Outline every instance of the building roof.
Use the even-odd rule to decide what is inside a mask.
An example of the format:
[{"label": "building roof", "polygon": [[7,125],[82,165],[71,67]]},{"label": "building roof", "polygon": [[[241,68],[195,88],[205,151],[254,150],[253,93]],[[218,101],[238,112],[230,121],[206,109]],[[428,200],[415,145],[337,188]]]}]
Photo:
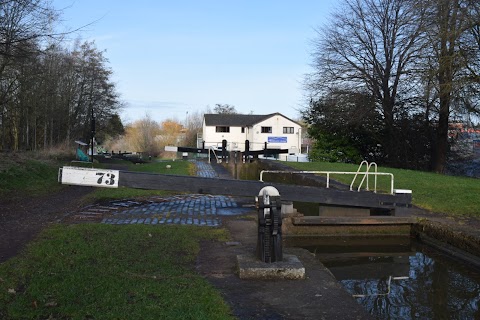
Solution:
[{"label": "building roof", "polygon": [[279,115],[291,121],[297,123],[279,113],[271,113],[273,114],[261,115],[257,115],[231,114],[205,114],[204,117],[206,126],[224,126],[241,127],[245,127],[252,126],[276,115]]}]

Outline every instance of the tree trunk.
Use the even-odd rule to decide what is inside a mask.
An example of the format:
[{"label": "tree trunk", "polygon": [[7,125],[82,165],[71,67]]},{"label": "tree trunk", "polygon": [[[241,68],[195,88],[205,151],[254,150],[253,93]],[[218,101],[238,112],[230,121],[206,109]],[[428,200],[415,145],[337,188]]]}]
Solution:
[{"label": "tree trunk", "polygon": [[43,139],[44,137],[43,149],[46,149],[47,147],[47,131],[48,123],[45,119],[44,124],[44,135]]},{"label": "tree trunk", "polygon": [[50,146],[53,146],[54,144],[53,138],[54,128],[53,118],[51,118],[50,121],[51,125],[50,123]]},{"label": "tree trunk", "polygon": [[449,106],[450,102],[448,98],[441,99],[440,104],[440,108],[439,119],[436,137],[436,146],[434,154],[433,164],[433,168],[435,172],[444,174],[447,160],[448,144],[448,132],[449,110]]},{"label": "tree trunk", "polygon": [[453,69],[456,42],[458,38],[457,29],[459,4],[459,0],[440,0],[437,5],[438,10],[439,36],[438,79],[440,108],[436,139],[436,147],[433,161],[433,168],[435,172],[444,174],[447,160],[448,142],[448,127],[450,112],[450,106],[454,76]]},{"label": "tree trunk", "polygon": [[[393,112],[394,99],[387,96],[383,100],[383,111],[385,126],[385,137],[384,141],[385,145],[385,150],[388,157],[387,161],[390,165],[395,166],[399,166],[398,159],[398,147],[395,130],[394,123],[394,116]],[[388,92],[384,92],[384,95],[388,94]]]},{"label": "tree trunk", "polygon": [[4,113],[2,110],[1,117],[1,121],[0,121],[2,128],[0,143],[0,150],[3,150],[5,146],[5,124],[4,117]]},{"label": "tree trunk", "polygon": [[11,130],[12,134],[12,147],[13,151],[18,151],[19,147],[19,138],[18,123],[17,116],[14,114],[13,113],[12,120],[12,126]]},{"label": "tree trunk", "polygon": [[33,150],[36,151],[37,151],[37,118],[35,115],[33,129],[34,133],[33,134]]}]

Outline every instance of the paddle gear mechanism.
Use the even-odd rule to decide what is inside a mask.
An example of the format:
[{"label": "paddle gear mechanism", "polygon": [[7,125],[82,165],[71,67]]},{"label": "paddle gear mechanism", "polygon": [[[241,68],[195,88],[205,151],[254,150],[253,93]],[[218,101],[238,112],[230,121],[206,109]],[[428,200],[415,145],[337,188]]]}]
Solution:
[{"label": "paddle gear mechanism", "polygon": [[268,263],[279,261],[282,261],[283,257],[282,248],[282,236],[281,227],[282,223],[281,214],[281,202],[280,195],[277,189],[270,186],[268,186],[261,189],[257,198],[256,199],[256,204],[258,212],[258,227],[257,252],[257,257],[262,261]]}]

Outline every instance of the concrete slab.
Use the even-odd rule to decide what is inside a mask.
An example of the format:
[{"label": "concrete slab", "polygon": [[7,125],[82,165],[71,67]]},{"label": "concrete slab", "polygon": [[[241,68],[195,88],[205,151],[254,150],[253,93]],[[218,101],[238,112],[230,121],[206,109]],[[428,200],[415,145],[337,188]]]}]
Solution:
[{"label": "concrete slab", "polygon": [[237,264],[240,278],[243,279],[305,279],[305,269],[296,255],[283,254],[283,261],[269,263],[261,262],[254,254],[244,254],[242,255],[237,255]]}]

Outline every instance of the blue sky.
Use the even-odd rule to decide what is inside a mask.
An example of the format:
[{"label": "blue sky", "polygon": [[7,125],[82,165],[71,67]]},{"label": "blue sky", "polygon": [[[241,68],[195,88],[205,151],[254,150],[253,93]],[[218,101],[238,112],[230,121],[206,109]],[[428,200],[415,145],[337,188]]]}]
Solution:
[{"label": "blue sky", "polygon": [[121,113],[122,120],[128,123],[147,116],[159,122],[168,119],[185,120],[187,113],[214,107],[217,103],[234,105],[239,112],[261,114],[279,112],[291,118],[299,118],[299,111],[304,105],[304,93],[301,86],[304,74],[309,72],[311,42],[316,33],[314,29],[326,23],[331,12],[341,0],[283,1],[279,0],[251,1],[206,0],[198,1],[177,0],[173,1],[157,0],[120,1],[116,0],[53,0],[54,8],[63,10],[62,21],[63,28],[76,28],[92,23],[83,29],[79,36],[85,40],[95,40],[98,49],[105,50],[114,74],[113,79],[123,100],[128,105]]}]

